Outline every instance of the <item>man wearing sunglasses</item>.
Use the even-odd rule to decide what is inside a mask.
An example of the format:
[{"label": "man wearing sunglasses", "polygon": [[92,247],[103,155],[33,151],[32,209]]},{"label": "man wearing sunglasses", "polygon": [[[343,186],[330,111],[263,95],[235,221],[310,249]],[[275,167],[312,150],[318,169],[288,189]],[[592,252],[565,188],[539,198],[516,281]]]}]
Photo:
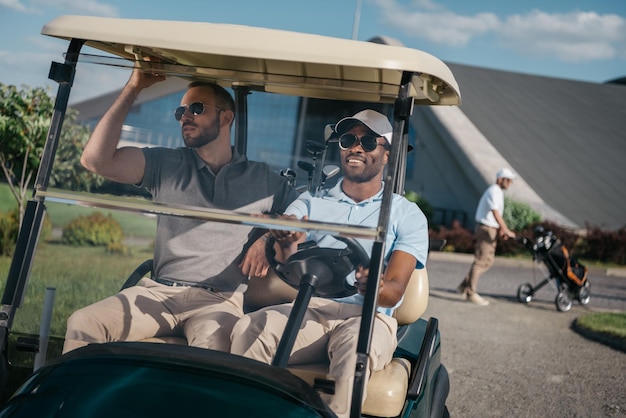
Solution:
[{"label": "man wearing sunglasses", "polygon": [[[117,294],[74,312],[68,320],[64,352],[92,343],[115,341],[133,341],[179,334],[185,337],[190,345],[225,351],[230,350],[230,333],[233,325],[243,314],[243,291],[249,275],[262,276],[267,273],[268,265],[260,232],[247,225],[224,224],[171,216],[159,216],[154,252],[154,267],[151,279],[144,278],[136,285],[123,290]],[[250,161],[238,154],[230,144],[230,131],[234,116],[234,101],[228,92],[216,84],[198,82],[190,84],[173,116],[180,125],[185,148],[159,148],[118,147],[123,123],[139,93],[166,77],[135,69],[120,95],[95,128],[82,154],[81,162],[87,169],[117,182],[136,185],[150,191],[155,202],[256,213],[281,213],[297,195],[284,178],[271,171],[267,164]]]},{"label": "man wearing sunglasses", "polygon": [[[334,187],[314,196],[305,192],[286,209],[286,216],[297,218],[356,225],[377,226],[383,193],[383,171],[389,157],[389,148],[392,137],[392,126],[384,115],[368,109],[339,121],[335,126],[339,142],[343,178]],[[338,299],[312,298],[305,315],[288,364],[293,365],[319,362],[330,359],[329,376],[335,383],[335,395],[320,394],[338,416],[345,417],[349,415],[352,389],[356,364],[356,350],[363,299],[368,275],[367,266],[360,266],[355,273],[345,279],[357,289],[357,295]],[[381,276],[378,298],[379,305],[374,327],[366,379],[373,372],[382,369],[390,362],[397,343],[397,321],[391,316],[402,299],[413,269],[425,267],[428,249],[428,229],[426,217],[417,206],[399,195],[394,195],[385,245],[384,272]],[[271,363],[291,309],[291,303],[264,308],[246,315],[233,328],[231,352],[265,362]],[[320,247],[342,248],[346,245],[323,233],[271,230],[276,242],[276,260],[283,262],[296,251],[299,243],[310,240],[316,241]],[[364,249],[371,254],[372,241],[358,239]]]}]

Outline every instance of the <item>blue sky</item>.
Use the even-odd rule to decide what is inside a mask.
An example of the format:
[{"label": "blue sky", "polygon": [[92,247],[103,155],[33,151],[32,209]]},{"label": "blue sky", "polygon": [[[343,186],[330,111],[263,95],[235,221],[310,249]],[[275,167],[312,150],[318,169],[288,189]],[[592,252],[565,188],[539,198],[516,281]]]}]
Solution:
[{"label": "blue sky", "polygon": [[[51,19],[64,14],[90,15],[126,18],[161,19],[231,23],[311,33],[350,39],[355,31],[355,12],[360,9],[356,39],[367,40],[379,34],[395,38],[408,47],[424,50],[447,62],[547,76],[593,82],[603,82],[626,75],[626,1],[622,0],[365,0],[317,0],[309,1],[287,0],[184,0],[180,1],[82,0],[0,0],[0,82],[7,84],[41,86],[56,86],[46,78],[51,60],[60,61],[68,43],[40,35],[41,27]],[[119,76],[78,88],[77,100],[111,91],[122,86],[128,75],[121,72]]]}]

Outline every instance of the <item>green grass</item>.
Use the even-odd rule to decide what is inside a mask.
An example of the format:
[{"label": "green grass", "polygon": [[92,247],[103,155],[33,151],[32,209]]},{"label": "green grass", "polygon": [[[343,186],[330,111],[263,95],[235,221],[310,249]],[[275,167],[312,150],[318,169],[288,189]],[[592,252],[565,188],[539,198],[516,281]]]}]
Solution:
[{"label": "green grass", "polygon": [[[140,214],[106,209],[92,208],[54,202],[46,202],[47,214],[54,228],[59,229],[78,216],[84,216],[96,211],[112,215],[120,224],[124,232],[124,237],[131,240],[124,241],[130,250],[130,254],[126,256],[107,254],[103,247],[74,247],[66,246],[54,241],[54,236],[47,242],[41,242],[36,251],[27,288],[22,306],[17,311],[12,328],[14,332],[38,333],[46,287],[56,288],[51,335],[64,336],[67,317],[76,309],[116,293],[129,275],[140,263],[153,256],[151,246],[155,236],[157,218]],[[0,211],[6,212],[16,208],[17,204],[6,183],[0,183]],[[4,288],[11,262],[10,257],[0,257],[0,287]]]},{"label": "green grass", "polygon": [[[56,288],[51,329],[51,335],[64,336],[67,318],[76,309],[117,293],[128,276],[141,262],[152,257],[152,250],[148,247],[132,247],[130,255],[126,256],[107,254],[103,247],[73,247],[51,243],[45,243],[38,246],[32,268],[29,284],[25,294],[23,303],[16,313],[12,329],[17,332],[38,333],[42,312],[44,295],[47,287]],[[0,286],[4,287],[11,261],[9,257],[0,257]]]},{"label": "green grass", "polygon": [[626,312],[613,313],[609,312],[597,312],[582,316],[577,319],[577,324],[590,330],[614,337],[626,340]]},{"label": "green grass", "polygon": [[7,212],[17,207],[17,202],[14,197],[10,190],[8,185],[6,183],[0,182],[0,212]]}]

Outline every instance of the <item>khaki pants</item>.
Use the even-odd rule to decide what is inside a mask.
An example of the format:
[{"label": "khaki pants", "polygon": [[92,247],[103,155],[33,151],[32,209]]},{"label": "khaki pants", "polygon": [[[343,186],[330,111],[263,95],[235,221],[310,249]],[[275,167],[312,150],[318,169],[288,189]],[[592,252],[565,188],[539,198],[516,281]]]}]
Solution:
[{"label": "khaki pants", "polygon": [[495,260],[495,254],[497,242],[497,235],[498,229],[481,224],[476,226],[475,234],[476,240],[474,256],[474,260],[468,273],[461,284],[461,288],[465,290],[469,294],[477,293],[477,284],[481,275],[491,268]]},{"label": "khaki pants", "polygon": [[[289,360],[289,365],[312,363],[330,363],[328,377],[335,381],[335,395],[320,394],[331,409],[340,417],[349,416],[356,361],[356,352],[362,307],[358,305],[343,303],[321,298],[312,298],[304,318]],[[292,303],[270,307],[245,315],[233,328],[231,352],[271,364],[292,307]],[[375,322],[365,379],[367,383],[372,372],[383,369],[391,360],[397,344],[396,334],[397,324],[396,319],[378,313]]]},{"label": "khaki pants", "polygon": [[144,278],[135,286],[127,288],[115,295],[78,310],[72,314],[68,320],[63,353],[93,343],[120,341],[138,341],[146,338],[176,335],[185,335],[189,345],[229,352],[230,348],[230,334],[233,326],[243,315],[243,294],[239,292],[228,292],[218,293],[195,287],[172,287],[160,284],[150,279]]}]

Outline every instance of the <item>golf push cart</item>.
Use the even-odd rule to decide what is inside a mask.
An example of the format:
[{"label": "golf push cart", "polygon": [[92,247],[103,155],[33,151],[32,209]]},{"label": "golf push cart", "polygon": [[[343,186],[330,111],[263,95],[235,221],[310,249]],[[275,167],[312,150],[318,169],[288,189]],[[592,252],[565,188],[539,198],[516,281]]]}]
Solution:
[{"label": "golf push cart", "polygon": [[[404,47],[242,26],[205,23],[62,16],[44,25],[41,34],[69,41],[64,62],[52,62],[49,77],[59,84],[54,111],[33,194],[28,203],[2,297],[0,313],[0,368],[4,401],[0,417],[99,417],[124,416],[169,417],[185,413],[220,416],[334,417],[318,393],[333,390],[333,382],[327,379],[323,364],[294,368],[286,366],[299,323],[290,320],[273,364],[269,365],[226,353],[190,347],[173,339],[92,344],[59,357],[46,349],[63,337],[44,333],[14,338],[21,331],[13,328],[31,284],[46,279],[31,276],[33,263],[42,262],[36,253],[47,206],[63,204],[117,211],[145,219],[147,215],[167,215],[277,229],[324,232],[345,241],[348,249],[329,252],[322,248],[312,247],[297,263],[314,262],[317,270],[295,268],[290,259],[280,268],[320,275],[316,286],[299,286],[297,282],[284,283],[285,273],[261,282],[251,282],[246,293],[246,309],[296,299],[294,310],[305,309],[309,296],[332,294],[332,288],[361,262],[370,265],[357,350],[357,362],[351,416],[398,417],[447,417],[448,376],[442,361],[437,318],[421,319],[428,300],[428,280],[425,268],[414,271],[402,305],[395,313],[400,326],[395,360],[365,383],[364,377],[377,302],[378,278],[383,267],[383,254],[393,192],[403,193],[409,143],[409,121],[414,105],[459,105],[459,87],[447,66],[429,54]],[[377,228],[257,216],[246,213],[154,203],[141,196],[99,194],[49,187],[69,98],[79,63],[87,78],[102,70],[128,73],[135,65],[167,76],[167,80],[143,92],[132,112],[139,112],[177,92],[177,101],[190,81],[207,80],[232,89],[237,104],[233,144],[240,154],[268,163],[298,189],[313,192],[340,177],[337,147],[326,125],[365,108],[373,108],[392,118],[393,138]],[[12,357],[23,351],[37,353],[28,373]],[[150,274],[150,261],[145,262],[121,287],[131,285],[144,274]],[[355,238],[373,241],[370,260],[365,260]],[[139,144],[138,138],[159,138],[143,127],[139,135],[121,138]],[[153,120],[156,132],[175,124],[163,113],[163,127]],[[41,323],[52,308],[44,303]],[[361,408],[362,391],[366,383],[368,396]],[[283,120],[289,126],[276,132]],[[266,110],[274,109],[278,114],[266,115]],[[67,296],[57,292],[57,301]]]}]

